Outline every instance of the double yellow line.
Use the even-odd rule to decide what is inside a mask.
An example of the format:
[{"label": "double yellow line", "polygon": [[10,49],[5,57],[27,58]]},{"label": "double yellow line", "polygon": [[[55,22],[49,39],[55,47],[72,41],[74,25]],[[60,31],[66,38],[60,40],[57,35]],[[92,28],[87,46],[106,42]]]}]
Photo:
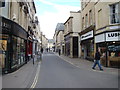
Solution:
[{"label": "double yellow line", "polygon": [[36,75],[32,84],[29,90],[32,90],[30,89],[35,88],[36,84],[37,84],[39,75],[41,62],[40,63],[39,61],[37,70]]}]

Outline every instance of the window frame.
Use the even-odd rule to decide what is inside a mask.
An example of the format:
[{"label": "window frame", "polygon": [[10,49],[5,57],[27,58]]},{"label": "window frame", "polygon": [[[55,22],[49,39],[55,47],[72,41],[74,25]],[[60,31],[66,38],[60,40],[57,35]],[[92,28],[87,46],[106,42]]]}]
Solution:
[{"label": "window frame", "polygon": [[[114,3],[109,5],[109,23],[110,25],[114,25],[114,24],[120,24],[120,2]],[[113,8],[112,7],[113,5],[118,5],[118,10],[117,10],[118,12],[117,13],[115,12],[115,13],[111,12],[111,11]],[[116,15],[117,14],[117,15],[114,20],[115,20],[115,22],[112,22],[112,17],[114,17],[112,16],[113,14]],[[119,21],[116,21],[116,19]],[[111,8],[112,8],[112,9]],[[116,9],[115,10],[116,10]],[[117,17],[117,18],[116,18]]]}]

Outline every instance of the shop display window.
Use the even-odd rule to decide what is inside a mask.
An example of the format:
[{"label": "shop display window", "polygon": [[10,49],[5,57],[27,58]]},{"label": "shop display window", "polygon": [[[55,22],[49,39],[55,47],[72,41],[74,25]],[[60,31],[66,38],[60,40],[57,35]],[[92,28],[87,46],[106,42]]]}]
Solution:
[{"label": "shop display window", "polygon": [[18,55],[17,52],[17,37],[13,36],[12,35],[12,40],[13,44],[12,42],[13,48],[13,54],[12,65],[11,69],[12,68],[16,67],[18,63],[17,60]]},{"label": "shop display window", "polygon": [[7,57],[7,50],[8,52],[7,48],[8,40],[8,35],[6,35],[2,34],[4,35],[0,35],[0,68],[5,68],[6,67]]},{"label": "shop display window", "polygon": [[7,47],[7,40],[0,40],[0,68],[4,68],[5,66],[6,53]]},{"label": "shop display window", "polygon": [[22,64],[21,63],[21,57],[20,46],[21,40],[18,36],[17,41],[17,54],[18,58],[17,56],[18,60],[18,65]]},{"label": "shop display window", "polygon": [[92,44],[93,40],[90,40],[87,44],[87,56],[93,58],[94,58],[94,46],[93,42]]},{"label": "shop display window", "polygon": [[20,49],[21,55],[21,64],[25,62],[25,43],[24,39],[21,39]]},{"label": "shop display window", "polygon": [[109,56],[112,57],[120,57],[120,45],[110,45],[109,47],[108,45]]},{"label": "shop display window", "polygon": [[82,44],[82,50],[81,55],[83,58],[84,54],[84,48]]},{"label": "shop display window", "polygon": [[13,57],[12,61],[13,59],[12,64],[12,68],[14,68],[14,67],[22,65],[25,61],[25,44],[24,39],[18,38],[20,37],[12,36],[12,40],[13,44],[12,43],[13,47]]},{"label": "shop display window", "polygon": [[[120,63],[120,43],[118,42],[113,42],[115,43],[111,42],[106,43],[108,44],[102,43],[97,45],[98,49],[99,47],[101,51],[101,55],[102,55],[104,56],[100,59],[103,60],[100,62],[104,65],[106,65],[106,61],[109,61],[108,62],[108,66],[117,66],[118,64],[118,60]],[[114,63],[117,62],[116,64]],[[107,54],[107,55],[106,56],[106,54]],[[106,59],[107,59],[108,60],[106,60]],[[112,64],[113,63],[115,64]]]}]

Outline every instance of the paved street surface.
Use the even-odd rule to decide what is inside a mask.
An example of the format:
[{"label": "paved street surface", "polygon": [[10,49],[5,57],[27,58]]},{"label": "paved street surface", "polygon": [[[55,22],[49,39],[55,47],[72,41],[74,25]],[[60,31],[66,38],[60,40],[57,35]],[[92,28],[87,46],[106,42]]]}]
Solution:
[{"label": "paved street surface", "polygon": [[[115,73],[117,71],[116,69],[109,69],[108,71],[104,67],[105,71],[93,70],[91,68],[92,62],[88,62],[80,64],[80,61],[79,63],[79,67],[77,66],[75,62],[69,61],[72,60],[68,58],[63,56],[58,56],[57,54],[51,53],[44,53],[43,55],[43,59],[41,63],[36,61],[34,65],[33,66],[32,61],[25,65],[15,72],[11,73],[12,74],[4,75],[3,78],[3,88],[118,88],[118,75],[119,74]],[[113,74],[111,71],[114,71],[114,72]],[[114,70],[116,70],[115,72]]]},{"label": "paved street surface", "polygon": [[118,76],[117,74],[103,73],[105,71],[101,72],[103,71],[100,72],[86,69],[80,68],[77,67],[65,61],[59,57],[54,54],[50,53],[52,54],[44,54],[43,56],[43,60],[41,64],[40,72],[38,80],[36,85],[35,88],[118,88]]},{"label": "paved street surface", "polygon": [[7,74],[2,76],[2,88],[29,88],[33,82],[34,79],[37,71],[38,66],[38,62],[39,61],[35,60],[35,64],[33,66],[33,62],[31,58],[31,61],[30,61],[26,64],[16,71],[12,73]]}]

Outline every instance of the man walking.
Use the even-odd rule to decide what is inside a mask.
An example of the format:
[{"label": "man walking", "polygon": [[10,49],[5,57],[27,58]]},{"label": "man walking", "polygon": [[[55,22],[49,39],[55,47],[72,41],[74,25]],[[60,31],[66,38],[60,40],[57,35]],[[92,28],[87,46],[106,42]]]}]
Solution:
[{"label": "man walking", "polygon": [[95,61],[93,66],[92,69],[95,69],[96,65],[98,64],[99,69],[102,71],[103,71],[102,67],[100,63],[100,56],[101,58],[100,51],[100,47],[95,54]]},{"label": "man walking", "polygon": [[59,49],[58,53],[59,51],[59,56],[61,54],[61,50]]}]

